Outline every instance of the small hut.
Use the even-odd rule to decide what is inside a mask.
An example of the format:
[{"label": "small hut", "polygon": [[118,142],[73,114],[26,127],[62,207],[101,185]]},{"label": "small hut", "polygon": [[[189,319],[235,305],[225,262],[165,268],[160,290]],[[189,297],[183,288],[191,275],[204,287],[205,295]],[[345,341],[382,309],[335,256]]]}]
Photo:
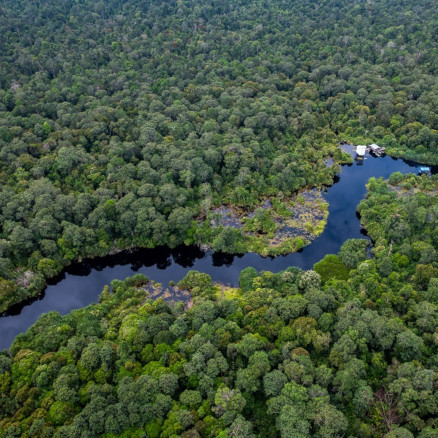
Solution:
[{"label": "small hut", "polygon": [[356,148],[356,153],[358,157],[364,157],[367,149],[367,147],[363,145],[358,145]]},{"label": "small hut", "polygon": [[381,147],[376,144],[371,144],[369,147],[369,151],[375,155],[377,156],[381,156],[385,151],[385,148],[383,147]]}]

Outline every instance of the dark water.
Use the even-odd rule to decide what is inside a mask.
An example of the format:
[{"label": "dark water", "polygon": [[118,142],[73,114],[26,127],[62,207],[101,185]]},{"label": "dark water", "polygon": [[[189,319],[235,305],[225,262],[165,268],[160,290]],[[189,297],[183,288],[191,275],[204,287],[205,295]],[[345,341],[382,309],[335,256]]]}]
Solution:
[{"label": "dark water", "polygon": [[250,265],[258,270],[280,271],[290,266],[297,266],[307,270],[327,254],[337,253],[345,239],[362,237],[359,219],[356,214],[356,207],[366,193],[365,184],[370,177],[387,177],[395,171],[416,173],[419,164],[389,157],[376,158],[369,156],[364,160],[362,165],[354,164],[342,167],[342,171],[335,184],[329,188],[325,196],[329,204],[328,222],[324,232],[310,245],[306,247],[300,252],[274,258],[264,258],[254,253],[249,253],[243,256],[233,256],[201,251],[193,247],[179,247],[175,249],[159,248],[152,250],[139,250],[132,254],[123,253],[70,266],[54,283],[49,285],[41,296],[34,301],[17,306],[0,319],[0,349],[9,348],[15,336],[32,325],[41,314],[54,310],[65,314],[76,308],[80,308],[96,301],[104,286],[114,279],[123,279],[136,273],[143,273],[153,280],[167,284],[172,280],[176,282],[183,278],[189,270],[193,269],[210,274],[213,280],[237,286],[240,271]]}]

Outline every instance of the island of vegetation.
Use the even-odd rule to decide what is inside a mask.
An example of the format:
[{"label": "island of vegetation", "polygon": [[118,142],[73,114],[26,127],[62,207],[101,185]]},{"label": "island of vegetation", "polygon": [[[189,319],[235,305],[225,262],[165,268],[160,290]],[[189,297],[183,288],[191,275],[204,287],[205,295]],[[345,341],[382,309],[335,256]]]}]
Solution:
[{"label": "island of vegetation", "polygon": [[[362,222],[374,242],[370,258],[367,253],[368,239],[347,240],[337,255],[328,255],[307,272],[293,267],[276,274],[248,268],[241,272],[238,289],[215,285],[207,274],[192,271],[177,285],[166,287],[149,282],[142,274],[122,281],[114,280],[102,293],[99,302],[61,317],[56,311],[44,315],[25,333],[16,338],[10,350],[0,354],[0,438],[43,438],[99,437],[112,438],[233,437],[332,438],[339,437],[434,438],[438,437],[438,355],[438,177],[393,174],[389,181],[370,179],[368,196],[359,206]],[[184,300],[171,305],[165,303],[177,294]],[[151,300],[151,295],[163,295],[162,299]]]},{"label": "island of vegetation", "polygon": [[210,241],[212,250],[237,254],[251,251],[266,256],[274,256],[294,252],[301,249],[321,234],[326,224],[328,215],[328,203],[323,197],[320,191],[314,190],[301,191],[292,197],[280,201],[277,197],[265,200],[253,210],[247,211],[242,208],[221,206],[210,211],[198,231],[198,236],[204,247],[210,247]]},{"label": "island of vegetation", "polygon": [[[295,226],[293,240],[275,237],[279,211],[265,213],[259,209],[253,218],[247,214],[275,197],[283,203],[299,190],[330,185],[347,156],[336,146],[341,139],[363,144],[378,143],[390,154],[432,163],[437,162],[438,99],[436,2],[379,0],[355,2],[351,0],[233,1],[168,0],[164,1],[4,0],[0,6],[0,282],[0,312],[43,289],[47,278],[57,275],[67,264],[89,257],[102,256],[133,248],[184,244],[205,245],[225,251],[258,251],[265,255],[297,250],[322,229],[322,222],[306,219],[300,236]],[[221,207],[245,214],[247,235],[232,230],[199,226],[199,218],[209,218]]]}]

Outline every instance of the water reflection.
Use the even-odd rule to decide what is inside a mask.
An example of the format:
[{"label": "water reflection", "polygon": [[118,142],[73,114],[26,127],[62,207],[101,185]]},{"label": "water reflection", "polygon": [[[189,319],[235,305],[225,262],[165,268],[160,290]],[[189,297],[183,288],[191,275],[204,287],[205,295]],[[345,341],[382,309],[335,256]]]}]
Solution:
[{"label": "water reflection", "polygon": [[370,177],[387,177],[396,170],[403,173],[416,172],[419,164],[389,157],[376,158],[368,156],[359,167],[356,162],[342,167],[342,175],[335,178],[335,184],[327,190],[324,196],[329,203],[329,213],[327,225],[323,233],[311,244],[299,252],[274,258],[270,257],[265,258],[253,253],[237,256],[219,253],[205,252],[196,247],[179,247],[172,249],[161,247],[152,250],[144,249],[132,252],[127,251],[106,257],[89,260],[70,266],[58,277],[50,281],[43,294],[34,299],[13,307],[0,318],[0,349],[8,348],[16,335],[26,330],[43,313],[54,310],[63,314],[96,301],[103,287],[113,279],[123,279],[135,273],[143,273],[153,280],[167,285],[172,280],[176,282],[183,278],[190,269],[208,273],[216,281],[231,285],[237,285],[240,270],[252,265],[255,269],[277,272],[291,266],[309,269],[327,254],[337,253],[345,239],[366,237],[366,232],[361,228],[356,207],[366,192],[365,184]]}]

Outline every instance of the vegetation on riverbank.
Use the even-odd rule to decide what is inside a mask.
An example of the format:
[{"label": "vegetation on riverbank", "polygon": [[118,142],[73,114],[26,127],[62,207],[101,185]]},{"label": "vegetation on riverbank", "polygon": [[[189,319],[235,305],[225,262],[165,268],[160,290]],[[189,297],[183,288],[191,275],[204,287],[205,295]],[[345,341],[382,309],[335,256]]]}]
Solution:
[{"label": "vegetation on riverbank", "polygon": [[238,253],[255,252],[265,256],[274,256],[294,252],[301,249],[321,234],[325,227],[328,215],[328,204],[318,190],[306,190],[298,193],[292,197],[283,199],[273,198],[265,200],[254,209],[249,212],[235,207],[223,207],[217,208],[208,213],[197,233],[202,244],[216,251],[238,254]]},{"label": "vegetation on riverbank", "polygon": [[[99,2],[80,0],[42,0],[38,2],[4,0],[0,12],[0,194],[0,274],[1,288],[0,310],[39,291],[47,279],[57,274],[68,264],[84,258],[110,254],[126,248],[198,243],[196,218],[210,213],[212,206],[229,205],[250,211],[260,200],[281,194],[286,197],[304,187],[330,186],[339,166],[325,166],[327,162],[341,163],[344,159],[336,143],[343,138],[366,137],[386,147],[388,152],[430,162],[438,157],[437,76],[436,2],[376,0],[372,3],[331,0],[323,2],[303,0],[270,2],[241,0],[233,2],[111,0]],[[279,252],[298,248],[296,244]]]},{"label": "vegetation on riverbank", "polygon": [[[367,197],[359,206],[362,221],[375,244],[369,259],[366,239],[348,240],[337,255],[328,255],[307,272],[293,267],[276,274],[248,268],[241,272],[238,289],[215,285],[207,274],[192,271],[176,286],[168,288],[150,283],[143,275],[111,282],[112,292],[105,288],[98,303],[62,316],[54,312],[44,315],[27,332],[16,337],[9,353],[0,354],[0,437],[46,438],[77,437],[221,437],[301,437],[332,438],[346,436],[400,438],[433,438],[437,436],[438,332],[438,179],[393,174],[389,182],[373,179],[369,180]],[[185,301],[169,306],[163,299],[151,300],[150,295],[163,294],[168,299],[181,293]],[[186,289],[190,291],[191,301],[187,301]]]},{"label": "vegetation on riverbank", "polygon": [[[438,154],[432,151],[424,150],[420,152],[406,148],[400,148],[400,144],[396,143],[386,142],[381,140],[377,140],[380,146],[385,146],[385,154],[394,157],[413,161],[424,164],[433,165],[438,165]],[[341,134],[339,137],[350,144],[357,145],[361,144],[364,145],[369,145],[376,142],[375,137],[362,134],[350,134],[351,135]]]},{"label": "vegetation on riverbank", "polygon": [[[305,188],[330,186],[342,163],[349,159],[338,146],[338,140],[381,144],[389,154],[436,165],[438,158],[438,2],[414,0],[278,0],[274,1],[128,0],[2,0],[0,10],[0,311],[39,292],[63,267],[81,259],[115,253],[125,248],[207,244],[219,251],[242,253],[249,250],[272,255],[297,250],[322,230],[327,208],[318,198],[301,203],[291,197]],[[278,437],[438,438],[438,179],[395,173],[387,181],[370,179],[367,198],[357,207],[363,225],[374,243],[369,257],[366,239],[347,241],[337,255],[328,255],[307,272],[293,267],[276,274],[248,268],[241,272],[239,289],[213,284],[209,275],[192,271],[179,284],[159,285],[140,275],[123,281],[115,280],[102,293],[100,302],[63,316],[53,312],[42,316],[26,333],[18,336],[9,351],[0,352],[0,438],[251,438]],[[220,219],[221,205],[229,209],[231,225]],[[316,208],[318,215],[309,215],[305,203]]]}]

